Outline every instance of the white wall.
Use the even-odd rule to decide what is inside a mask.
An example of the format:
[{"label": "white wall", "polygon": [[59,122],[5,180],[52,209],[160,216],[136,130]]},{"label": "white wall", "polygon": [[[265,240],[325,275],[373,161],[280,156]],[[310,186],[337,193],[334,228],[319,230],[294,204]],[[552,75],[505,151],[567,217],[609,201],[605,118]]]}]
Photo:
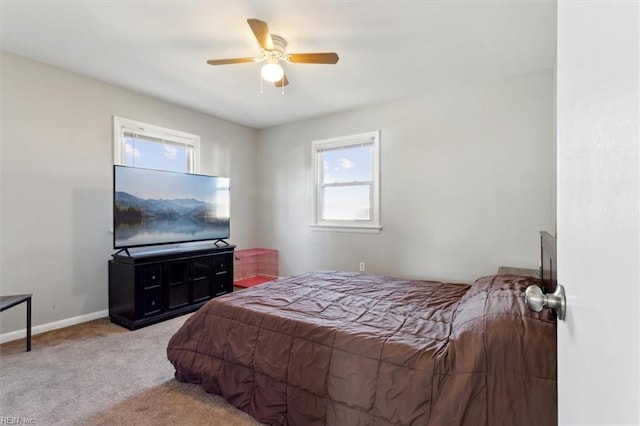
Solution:
[{"label": "white wall", "polygon": [[[256,246],[255,196],[257,131],[204,114],[7,53],[1,53],[2,69],[1,132],[2,210],[0,239],[2,244],[0,294],[33,293],[33,323],[37,326],[108,309],[107,262],[113,252],[111,228],[113,143],[112,116],[116,115],[200,135],[202,156],[200,171],[206,174],[230,175],[232,184],[232,205],[231,242],[244,247]],[[0,333],[24,328],[24,308],[15,308],[2,313]]]},{"label": "white wall", "polygon": [[558,323],[558,385],[559,423],[563,425],[640,425],[640,101],[640,3],[636,1],[584,2],[562,1],[558,3],[557,117],[558,129],[557,145],[558,280],[565,288],[567,296],[567,318]]},{"label": "white wall", "polygon": [[[554,230],[553,153],[554,75],[549,70],[488,85],[423,96],[263,130],[258,148],[259,226],[260,244],[280,251],[280,276],[320,269],[357,270],[360,261],[366,261],[367,272],[409,277],[416,277],[468,282],[481,275],[495,273],[500,265],[537,268],[539,260],[539,230]],[[382,229],[381,234],[361,234],[315,231],[310,228],[311,141],[365,132],[381,129]]]}]

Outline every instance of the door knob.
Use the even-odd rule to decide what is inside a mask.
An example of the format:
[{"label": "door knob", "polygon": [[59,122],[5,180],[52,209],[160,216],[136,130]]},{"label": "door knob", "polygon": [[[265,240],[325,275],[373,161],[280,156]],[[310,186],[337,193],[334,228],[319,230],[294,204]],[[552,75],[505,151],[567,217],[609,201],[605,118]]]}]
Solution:
[{"label": "door knob", "polygon": [[557,284],[555,291],[550,294],[544,294],[538,285],[530,285],[525,292],[525,301],[529,309],[535,312],[540,312],[545,306],[556,311],[558,319],[564,320],[566,312],[566,299],[563,285]]}]

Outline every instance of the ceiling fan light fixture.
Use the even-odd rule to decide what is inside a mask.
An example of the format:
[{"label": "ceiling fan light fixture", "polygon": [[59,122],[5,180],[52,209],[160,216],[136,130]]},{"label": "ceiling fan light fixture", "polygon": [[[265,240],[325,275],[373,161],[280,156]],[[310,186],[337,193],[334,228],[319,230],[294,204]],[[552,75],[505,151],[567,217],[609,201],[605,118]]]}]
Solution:
[{"label": "ceiling fan light fixture", "polygon": [[215,59],[207,60],[208,65],[217,65],[234,64],[254,62],[265,62],[261,69],[261,88],[264,81],[274,83],[276,87],[282,88],[284,94],[284,87],[290,83],[279,62],[296,63],[319,64],[336,64],[339,59],[337,53],[333,52],[301,53],[295,53],[289,54],[286,52],[287,42],[283,37],[270,33],[266,22],[252,18],[247,21],[260,47],[260,54],[256,57],[248,57],[224,59]]},{"label": "ceiling fan light fixture", "polygon": [[282,80],[284,73],[283,68],[277,63],[268,63],[263,65],[261,69],[261,75],[264,80],[270,82],[274,83],[278,81]]}]

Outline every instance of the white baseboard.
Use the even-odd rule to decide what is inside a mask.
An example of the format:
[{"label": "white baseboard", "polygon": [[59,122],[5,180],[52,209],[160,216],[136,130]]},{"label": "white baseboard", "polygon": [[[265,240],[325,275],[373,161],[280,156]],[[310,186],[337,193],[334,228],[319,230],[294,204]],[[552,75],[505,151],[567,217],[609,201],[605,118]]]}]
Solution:
[{"label": "white baseboard", "polygon": [[[40,334],[46,332],[74,325],[108,316],[108,309],[83,315],[62,320],[36,326],[32,327],[32,335]],[[3,343],[27,337],[26,336],[26,328],[24,329],[18,330],[11,332],[0,334],[0,343]]]}]

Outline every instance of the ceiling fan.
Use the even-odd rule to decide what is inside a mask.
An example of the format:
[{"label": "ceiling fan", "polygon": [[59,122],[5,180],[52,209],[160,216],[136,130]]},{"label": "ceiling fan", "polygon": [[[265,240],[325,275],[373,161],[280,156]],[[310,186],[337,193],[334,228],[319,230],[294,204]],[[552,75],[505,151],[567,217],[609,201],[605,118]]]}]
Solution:
[{"label": "ceiling fan", "polygon": [[279,61],[294,63],[329,64],[336,64],[339,59],[338,55],[334,52],[320,53],[286,53],[287,42],[283,37],[270,33],[266,23],[257,19],[246,19],[256,38],[261,49],[259,56],[255,57],[250,57],[227,59],[220,59],[208,60],[207,63],[211,65],[220,65],[244,63],[257,62],[265,62],[261,70],[262,79],[274,83],[276,87],[283,87],[290,84]]}]

